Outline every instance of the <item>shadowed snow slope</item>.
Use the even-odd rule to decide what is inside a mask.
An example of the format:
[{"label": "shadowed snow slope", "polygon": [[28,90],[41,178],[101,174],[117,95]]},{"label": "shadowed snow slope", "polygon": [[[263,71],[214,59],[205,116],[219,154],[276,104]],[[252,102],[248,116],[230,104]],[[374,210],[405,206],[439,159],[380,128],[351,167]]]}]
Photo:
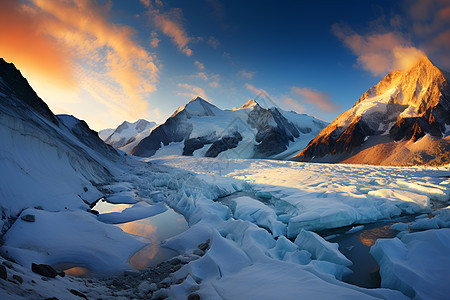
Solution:
[{"label": "shadowed snow slope", "polygon": [[305,147],[312,138],[325,127],[326,123],[312,117],[291,112],[287,112],[275,107],[266,110],[253,100],[249,101],[240,108],[231,110],[222,110],[198,97],[187,104],[178,108],[170,118],[163,124],[151,131],[150,135],[142,140],[130,153],[137,156],[147,157],[171,154],[177,154],[186,156],[242,158],[269,158],[284,159],[290,157]]},{"label": "shadowed snow slope", "polygon": [[449,135],[450,115],[450,88],[445,73],[431,63],[426,57],[422,57],[409,71],[392,71],[376,85],[363,94],[353,107],[339,116],[327,127],[319,133],[303,151],[291,159],[299,161],[328,162],[360,163],[380,165],[442,165],[450,162],[450,139]]},{"label": "shadowed snow slope", "polygon": [[55,116],[31,88],[26,80],[13,65],[0,60],[0,135],[1,139],[0,164],[0,206],[2,214],[2,225],[6,224],[10,218],[14,218],[24,209],[30,207],[39,207],[46,210],[55,211],[69,209],[88,208],[84,201],[92,202],[102,195],[92,184],[107,181],[114,169],[112,162],[122,159],[117,152],[98,138],[97,133],[91,130],[85,122],[68,115]]}]

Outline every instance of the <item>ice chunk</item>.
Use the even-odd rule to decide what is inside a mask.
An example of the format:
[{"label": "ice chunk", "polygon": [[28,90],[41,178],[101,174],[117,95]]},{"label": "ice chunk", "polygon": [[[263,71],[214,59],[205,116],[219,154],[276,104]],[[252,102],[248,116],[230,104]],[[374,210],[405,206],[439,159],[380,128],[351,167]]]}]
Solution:
[{"label": "ice chunk", "polygon": [[400,186],[408,188],[408,189],[423,195],[425,195],[435,200],[442,201],[447,201],[449,198],[449,191],[447,187],[436,185],[431,183],[417,182],[413,182],[399,181],[396,183]]},{"label": "ice chunk", "polygon": [[317,234],[310,231],[302,230],[298,235],[294,242],[299,248],[307,251],[311,253],[313,259],[321,260],[330,262],[341,265],[347,266],[351,266],[352,262],[343,255],[338,249],[338,243],[331,243],[327,241]]},{"label": "ice chunk", "polygon": [[348,234],[354,233],[360,231],[364,229],[364,225],[359,225],[361,226],[355,226],[353,227],[349,230],[344,233]]},{"label": "ice chunk", "polygon": [[409,224],[409,228],[412,230],[418,230],[437,229],[442,228],[446,226],[446,223],[441,220],[440,219],[435,217],[436,218],[428,219],[419,219]]},{"label": "ice chunk", "polygon": [[106,213],[98,215],[98,220],[105,223],[112,224],[116,224],[128,222],[137,220],[157,215],[167,211],[167,207],[163,203],[159,203],[155,205],[151,206],[145,203],[138,203],[129,208],[127,208],[120,212],[114,212]]},{"label": "ice chunk", "polygon": [[212,286],[214,291],[218,294],[221,299],[281,299],[286,300],[309,299],[407,299],[400,292],[384,289],[369,290],[346,284],[335,279],[334,277],[317,273],[315,274],[311,271],[300,268],[294,264],[278,261],[269,261],[271,262],[254,264],[241,270],[233,276],[225,277],[218,281],[208,283],[206,286]]},{"label": "ice chunk", "polygon": [[145,243],[124,232],[118,227],[97,221],[95,215],[81,211],[59,212],[49,212],[27,208],[22,214],[30,214],[35,215],[35,222],[31,223],[23,221],[19,218],[4,236],[5,243],[2,250],[21,264],[30,267],[32,262],[53,265],[60,263],[71,263],[86,266],[94,272],[110,272],[129,268],[128,261],[129,257],[145,245]]},{"label": "ice chunk", "polygon": [[209,250],[201,258],[191,262],[183,267],[175,273],[175,277],[182,278],[190,274],[197,281],[206,281],[218,279],[222,277],[234,274],[243,268],[250,265],[251,262],[247,255],[232,241],[223,237],[215,230],[213,230]]},{"label": "ice chunk", "polygon": [[409,231],[409,229],[408,224],[402,223],[403,222],[399,222],[394,224],[391,226],[391,229],[399,231]]},{"label": "ice chunk", "polygon": [[275,237],[286,234],[286,225],[283,223],[277,220],[277,216],[274,210],[258,200],[251,198],[247,196],[243,196],[232,200],[231,208],[234,214],[234,217],[238,219],[247,220],[260,226],[266,228],[272,232]]},{"label": "ice chunk", "polygon": [[107,198],[108,202],[114,203],[117,204],[133,204],[137,202],[137,201],[135,198],[135,193],[131,191],[124,191],[108,196]]},{"label": "ice chunk", "polygon": [[311,260],[311,253],[305,250],[300,250],[297,245],[293,243],[289,240],[283,236],[280,236],[276,242],[276,246],[270,249],[269,248],[269,252],[273,258],[285,261],[289,261],[298,264],[307,265]]},{"label": "ice chunk", "polygon": [[370,252],[377,261],[380,266],[380,274],[382,279],[381,286],[402,291],[406,295],[412,298],[421,299],[447,299],[450,292],[450,286],[447,279],[450,278],[450,255],[450,229],[439,229],[421,232],[404,234],[401,239],[396,238],[392,239],[379,239],[371,248]]},{"label": "ice chunk", "polygon": [[190,294],[200,289],[200,287],[190,275],[188,275],[184,281],[180,284],[176,285],[173,285],[170,287],[169,294],[172,298],[177,299],[188,299],[189,294]]},{"label": "ice chunk", "polygon": [[212,237],[212,229],[207,226],[199,224],[194,225],[184,232],[164,242],[163,246],[174,250],[181,254],[182,254],[190,250],[197,249],[198,245],[205,242]]}]

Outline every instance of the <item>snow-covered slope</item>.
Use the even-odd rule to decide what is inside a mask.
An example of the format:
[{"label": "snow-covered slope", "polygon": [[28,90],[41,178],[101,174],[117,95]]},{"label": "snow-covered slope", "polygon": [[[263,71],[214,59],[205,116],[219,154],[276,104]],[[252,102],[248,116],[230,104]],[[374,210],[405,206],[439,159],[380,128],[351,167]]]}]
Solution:
[{"label": "snow-covered slope", "polygon": [[[124,270],[130,268],[128,260],[130,256],[146,244],[112,225],[102,223],[90,209],[89,205],[105,195],[98,187],[114,181],[114,177],[126,170],[125,159],[112,147],[104,143],[86,123],[70,115],[54,115],[43,101],[39,98],[19,71],[14,66],[0,59],[0,159],[0,234],[1,242],[0,253],[2,257],[15,261],[29,271],[20,274],[28,278],[32,263],[55,265],[63,263],[80,263],[97,272]],[[66,294],[62,298],[70,299]],[[59,284],[64,284],[60,279]]]},{"label": "snow-covered slope", "polygon": [[[109,134],[106,138],[102,138],[106,143],[116,148],[120,148],[128,145],[129,144],[136,145],[145,137],[150,133],[151,129],[158,125],[154,122],[150,122],[140,118],[137,122],[132,123],[125,121]],[[99,132],[99,136],[105,136],[109,129],[106,129]]]},{"label": "snow-covered slope", "polygon": [[92,202],[102,195],[93,184],[109,180],[114,169],[112,161],[122,160],[117,152],[98,138],[97,133],[89,128],[85,122],[68,115],[55,116],[43,101],[39,98],[19,72],[13,65],[0,60],[0,136],[2,141],[0,155],[0,207],[2,214],[2,220],[3,230],[7,229],[10,220],[15,218],[24,209],[31,207],[39,207],[46,210],[53,211],[81,208],[85,210],[89,208],[85,202]]},{"label": "snow-covered slope", "polygon": [[[450,156],[449,138],[447,138],[450,121],[450,88],[445,73],[431,63],[426,57],[422,57],[409,71],[392,71],[381,81],[362,95],[352,108],[342,114],[314,138],[305,150],[292,159],[302,161],[341,162],[392,165],[423,164],[444,164],[449,162]],[[418,140],[426,136],[427,143],[417,144]]]},{"label": "snow-covered slope", "polygon": [[144,157],[174,154],[189,156],[223,157],[234,158],[272,158],[283,159],[291,156],[300,151],[299,147],[303,147],[321,130],[325,127],[325,123],[313,117],[292,112],[286,112],[274,107],[266,110],[252,99],[239,108],[231,110],[222,110],[202,99],[197,97],[175,111],[173,115],[163,124],[157,127],[132,150],[131,154]]}]

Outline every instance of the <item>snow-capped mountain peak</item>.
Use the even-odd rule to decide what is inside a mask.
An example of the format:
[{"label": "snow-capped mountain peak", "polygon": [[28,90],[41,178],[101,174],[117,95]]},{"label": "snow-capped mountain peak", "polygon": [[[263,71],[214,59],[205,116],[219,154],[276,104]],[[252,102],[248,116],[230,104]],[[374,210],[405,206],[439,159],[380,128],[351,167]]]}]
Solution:
[{"label": "snow-capped mountain peak", "polygon": [[232,110],[237,110],[249,108],[254,108],[256,106],[260,106],[255,100],[251,99],[248,101],[243,105],[239,108],[234,109]]},{"label": "snow-capped mountain peak", "polygon": [[[358,151],[381,143],[390,148],[389,153],[398,146],[389,143],[393,141],[409,141],[414,142],[427,134],[435,138],[439,139],[446,134],[446,124],[450,124],[450,89],[445,74],[426,57],[422,57],[413,67],[405,71],[392,71],[376,85],[363,94],[353,107],[339,116],[326,128],[294,159],[309,160],[313,158],[318,161],[346,161]],[[400,163],[407,160],[408,155],[403,154],[395,159],[386,160],[389,155],[380,150],[383,154],[381,158],[379,153],[364,157],[363,162],[382,164]]]},{"label": "snow-capped mountain peak", "polygon": [[174,154],[190,156],[194,155],[199,156],[215,157],[220,156],[238,158],[244,158],[267,157],[283,159],[293,154],[290,147],[294,144],[306,146],[306,143],[326,125],[314,118],[293,113],[280,112],[277,108],[264,109],[255,100],[250,100],[238,109],[228,110],[223,110],[198,97],[178,108],[166,122],[153,130],[150,135],[141,141],[130,153],[137,156],[148,156]]},{"label": "snow-capped mountain peak", "polygon": [[[130,143],[136,141],[137,137],[140,133],[144,132],[158,125],[154,122],[150,122],[140,118],[137,122],[132,123],[125,121],[114,130],[109,136],[104,139],[105,142],[116,148],[120,148],[125,146]],[[143,138],[149,134],[147,131],[147,135],[141,137],[138,142]]]},{"label": "snow-capped mountain peak", "polygon": [[212,104],[205,100],[200,97],[196,97],[191,100],[186,104],[182,106],[181,106],[173,113],[171,117],[173,117],[179,113],[184,111],[187,115],[192,116],[214,116],[218,114],[223,111],[221,110]]}]

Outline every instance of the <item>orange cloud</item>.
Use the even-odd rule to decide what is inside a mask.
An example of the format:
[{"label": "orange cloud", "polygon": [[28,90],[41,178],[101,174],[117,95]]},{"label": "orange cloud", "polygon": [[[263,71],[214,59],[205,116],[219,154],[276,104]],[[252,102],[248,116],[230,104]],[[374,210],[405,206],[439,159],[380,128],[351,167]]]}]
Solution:
[{"label": "orange cloud", "polygon": [[[105,112],[104,117],[120,122],[124,119],[134,119],[147,116],[148,108],[147,97],[156,89],[155,84],[158,78],[158,68],[155,58],[133,39],[134,31],[129,27],[109,22],[108,17],[109,6],[102,6],[88,0],[58,1],[30,0],[29,5],[17,5],[6,12],[3,8],[0,13],[21,17],[17,26],[19,32],[14,32],[20,48],[17,55],[27,53],[35,63],[40,63],[44,73],[45,67],[54,77],[65,78],[72,75],[77,81],[77,101],[73,100],[68,103],[66,97],[61,97],[62,91],[58,91],[47,82],[39,82],[39,76],[31,76],[38,93],[46,95],[45,100],[52,106],[58,107],[78,104],[72,112],[80,117],[89,119],[91,107]],[[1,17],[0,23],[6,19]],[[7,27],[11,31],[11,23]],[[28,62],[32,66],[34,62]],[[48,51],[47,57],[44,52]]]},{"label": "orange cloud", "polygon": [[158,38],[158,34],[156,32],[152,32],[151,35],[152,39],[151,37],[151,43],[150,43],[152,48],[157,48],[159,45],[160,39]]},{"label": "orange cloud", "polygon": [[204,64],[198,61],[195,61],[195,64],[199,70],[205,70],[205,68]]},{"label": "orange cloud", "polygon": [[310,104],[315,106],[321,110],[328,113],[334,113],[341,109],[340,105],[332,102],[329,94],[308,88],[292,87],[292,93],[300,96],[303,102]]},{"label": "orange cloud", "polygon": [[193,98],[200,97],[206,100],[208,100],[208,99],[205,92],[202,88],[195,86],[190,85],[186,83],[180,83],[176,86],[189,90],[186,92],[178,92],[177,95],[180,96]]},{"label": "orange cloud", "polygon": [[209,79],[206,73],[204,72],[199,72],[195,75],[198,77],[204,80],[204,81],[208,81]]},{"label": "orange cloud", "polygon": [[191,41],[183,27],[180,23],[181,15],[181,9],[172,9],[171,13],[165,14],[159,14],[159,11],[155,10],[152,13],[155,24],[164,34],[172,38],[179,50],[188,56],[192,56],[193,51],[186,45]]},{"label": "orange cloud", "polygon": [[404,38],[402,34],[398,32],[392,32],[369,34],[365,36],[356,33],[349,29],[345,29],[335,23],[332,27],[333,32],[354,54],[358,56],[357,61],[364,69],[369,71],[375,75],[382,75],[394,69],[404,70],[410,67],[421,57],[425,54],[420,50],[412,46],[410,42]]},{"label": "orange cloud", "polygon": [[12,0],[10,1],[0,1],[0,56],[8,61],[12,62],[30,76],[43,76],[56,83],[67,86],[72,86],[76,83],[71,63],[73,56],[73,51],[68,47],[58,42],[42,28],[42,21],[35,17],[32,10],[30,10],[17,1]]}]

